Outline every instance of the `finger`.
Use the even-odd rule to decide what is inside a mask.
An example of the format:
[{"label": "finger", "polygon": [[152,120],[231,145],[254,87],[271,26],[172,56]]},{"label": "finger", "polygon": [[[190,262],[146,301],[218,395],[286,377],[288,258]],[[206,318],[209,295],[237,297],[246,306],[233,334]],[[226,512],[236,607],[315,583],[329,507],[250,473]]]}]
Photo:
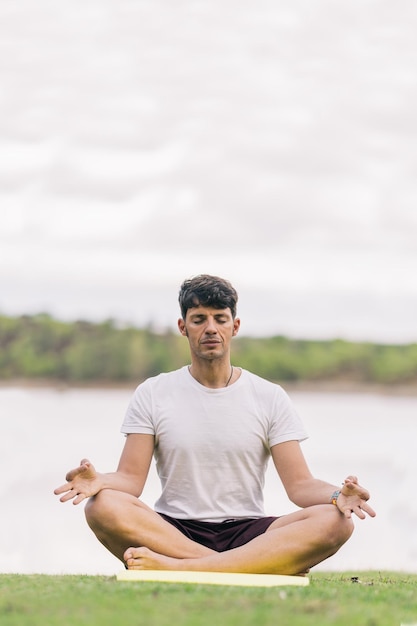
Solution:
[{"label": "finger", "polygon": [[63,485],[53,490],[55,495],[59,495],[70,490],[72,488],[70,484],[67,483]]},{"label": "finger", "polygon": [[358,484],[358,493],[362,494],[361,496],[362,500],[369,500],[370,496],[369,491],[364,487],[360,487]]},{"label": "finger", "polygon": [[367,517],[361,508],[362,507],[357,507],[351,512],[353,513],[359,518],[363,520]]},{"label": "finger", "polygon": [[370,493],[364,488],[358,485],[351,487],[347,487],[351,489],[351,493],[348,495],[353,495],[357,496],[362,500],[366,502],[370,497]]},{"label": "finger", "polygon": [[352,510],[360,519],[366,519],[366,517],[365,513],[366,513],[371,517],[375,517],[376,515],[375,511],[365,502],[364,502],[360,505],[359,505]]},{"label": "finger", "polygon": [[347,479],[346,479],[343,484],[342,489],[354,490],[358,488],[358,484],[354,482]]},{"label": "finger", "polygon": [[81,503],[82,501],[86,499],[86,497],[84,494],[80,493],[79,494],[78,493],[73,501],[73,505],[77,505]]},{"label": "finger", "polygon": [[346,482],[346,480],[341,490],[344,495],[349,496],[355,495],[360,497],[360,499],[366,501],[370,498],[370,494],[367,490],[356,483]]},{"label": "finger", "polygon": [[78,467],[71,470],[66,474],[65,479],[69,482],[71,482],[77,476],[84,471],[85,471],[83,467],[81,466]]},{"label": "finger", "polygon": [[77,494],[74,490],[70,489],[69,491],[60,498],[60,502],[66,502],[72,499],[77,496]]},{"label": "finger", "polygon": [[74,480],[75,477],[80,475],[88,470],[91,464],[88,461],[84,460],[87,462],[81,462],[80,466],[69,471],[66,476],[66,480],[69,482],[73,480]]},{"label": "finger", "polygon": [[366,503],[365,503],[361,505],[361,509],[367,513],[370,517],[374,517],[376,516],[376,512]]},{"label": "finger", "polygon": [[357,476],[350,475],[345,479],[345,483],[347,482],[358,483],[358,479]]}]

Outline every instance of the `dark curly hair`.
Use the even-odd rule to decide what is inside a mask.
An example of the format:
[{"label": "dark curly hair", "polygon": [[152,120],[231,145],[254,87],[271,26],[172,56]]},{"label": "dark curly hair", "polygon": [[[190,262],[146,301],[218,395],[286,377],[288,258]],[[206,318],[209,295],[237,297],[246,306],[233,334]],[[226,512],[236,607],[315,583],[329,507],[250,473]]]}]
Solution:
[{"label": "dark curly hair", "polygon": [[179,301],[182,317],[185,320],[188,309],[199,306],[199,305],[212,307],[218,309],[223,309],[230,308],[234,320],[235,317],[238,298],[238,294],[229,281],[216,276],[203,274],[184,281],[181,286],[179,294]]}]

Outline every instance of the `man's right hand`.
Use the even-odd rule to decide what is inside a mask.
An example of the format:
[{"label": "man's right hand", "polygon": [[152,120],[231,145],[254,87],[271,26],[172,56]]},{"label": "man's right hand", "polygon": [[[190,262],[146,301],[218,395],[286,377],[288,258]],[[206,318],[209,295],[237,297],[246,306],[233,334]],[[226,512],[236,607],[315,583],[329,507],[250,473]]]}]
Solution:
[{"label": "man's right hand", "polygon": [[66,476],[67,483],[55,489],[53,494],[58,495],[64,494],[60,499],[61,502],[66,502],[72,499],[75,506],[87,498],[96,495],[102,488],[102,482],[99,475],[96,471],[94,467],[88,459],[83,459],[78,467],[68,472]]}]

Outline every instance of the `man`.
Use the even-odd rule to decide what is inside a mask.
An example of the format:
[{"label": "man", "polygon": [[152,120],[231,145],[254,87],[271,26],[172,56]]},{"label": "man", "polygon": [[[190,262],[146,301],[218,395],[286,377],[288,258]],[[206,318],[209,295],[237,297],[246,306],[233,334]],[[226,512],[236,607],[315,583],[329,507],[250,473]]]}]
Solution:
[{"label": "man", "polygon": [[[349,475],[341,488],[312,477],[299,445],[307,435],[288,397],[281,387],[231,364],[230,351],[232,338],[239,332],[240,320],[236,315],[237,293],[228,281],[214,276],[202,275],[183,282],[179,297],[182,317],[178,321],[179,332],[189,341],[191,365],[149,379],[138,386],[128,408],[122,429],[127,436],[117,471],[113,473],[98,473],[87,459],[66,475],[67,483],[55,490],[63,502],[70,500],[76,505],[89,497],[85,510],[88,523],[100,542],[131,569],[165,569],[282,574],[293,575],[300,574],[332,555],[347,541],[353,531],[352,512],[362,519],[376,515],[368,504],[369,492],[359,485],[356,477]],[[262,490],[267,463],[270,455],[290,500],[301,509],[281,517],[264,517]],[[153,510],[139,500],[154,454],[163,491]]]}]

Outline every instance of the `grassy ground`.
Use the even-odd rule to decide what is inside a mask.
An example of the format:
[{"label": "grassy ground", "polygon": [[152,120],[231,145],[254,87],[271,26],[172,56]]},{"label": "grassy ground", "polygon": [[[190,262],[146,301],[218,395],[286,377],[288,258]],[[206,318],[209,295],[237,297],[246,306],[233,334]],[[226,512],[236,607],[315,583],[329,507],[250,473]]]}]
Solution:
[{"label": "grassy ground", "polygon": [[254,588],[127,582],[117,582],[113,577],[22,575],[0,575],[0,626],[124,626],[325,626],[329,625],[350,626],[384,626],[417,625],[417,575],[381,572],[361,572],[355,581],[358,574],[312,573],[309,587]]}]

